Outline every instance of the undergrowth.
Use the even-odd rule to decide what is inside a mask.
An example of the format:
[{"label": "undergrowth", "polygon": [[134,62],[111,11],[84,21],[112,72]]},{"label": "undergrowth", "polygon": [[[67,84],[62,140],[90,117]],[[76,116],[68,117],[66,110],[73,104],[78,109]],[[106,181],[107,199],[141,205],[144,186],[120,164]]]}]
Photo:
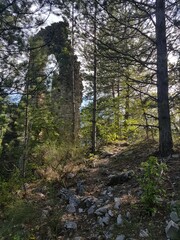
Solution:
[{"label": "undergrowth", "polygon": [[141,196],[141,201],[146,211],[150,213],[150,214],[154,214],[157,210],[157,208],[161,203],[165,194],[166,193],[164,187],[163,189],[164,177],[164,173],[167,169],[167,167],[165,163],[159,163],[157,158],[153,156],[150,156],[146,162],[141,162],[141,166],[143,170],[143,175],[142,177],[138,179],[143,192]]}]

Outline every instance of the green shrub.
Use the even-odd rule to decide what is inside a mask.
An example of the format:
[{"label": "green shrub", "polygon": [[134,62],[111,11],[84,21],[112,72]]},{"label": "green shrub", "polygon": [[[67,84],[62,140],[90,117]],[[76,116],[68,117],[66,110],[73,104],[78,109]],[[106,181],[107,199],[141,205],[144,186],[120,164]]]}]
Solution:
[{"label": "green shrub", "polygon": [[6,180],[5,180],[1,178],[0,181],[0,204],[1,208],[3,208],[9,205],[14,199],[14,193],[18,190],[21,185],[21,183],[20,174],[18,170],[17,170],[11,175],[10,179]]},{"label": "green shrub", "polygon": [[[37,225],[39,221],[39,217],[41,213],[37,206],[34,203],[30,202],[26,202],[22,200],[16,200],[15,202],[10,204],[6,209],[5,215],[6,219],[0,227],[0,239],[3,239],[3,237],[10,237],[7,239],[12,239],[16,240],[21,239],[30,239],[29,237],[33,229],[32,227]],[[32,225],[31,229],[27,226],[29,226]]]},{"label": "green shrub", "polygon": [[143,192],[141,197],[141,201],[148,212],[152,214],[156,212],[157,208],[157,207],[160,203],[160,202],[165,195],[165,191],[163,188],[163,184],[164,180],[163,175],[164,171],[168,169],[165,163],[159,163],[156,157],[152,156],[147,160],[147,161],[142,163],[141,166],[143,169],[143,175],[140,179],[139,177],[139,182]]}]

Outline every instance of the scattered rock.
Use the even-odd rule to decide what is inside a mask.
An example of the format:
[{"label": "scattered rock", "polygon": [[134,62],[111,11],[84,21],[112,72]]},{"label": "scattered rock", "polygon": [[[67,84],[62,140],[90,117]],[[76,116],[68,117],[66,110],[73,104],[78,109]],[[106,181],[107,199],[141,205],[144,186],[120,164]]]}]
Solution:
[{"label": "scattered rock", "polygon": [[104,217],[103,216],[102,220],[105,225],[108,225],[110,220],[110,217],[108,213],[106,213]]},{"label": "scattered rock", "polygon": [[107,206],[104,206],[100,208],[98,208],[95,212],[96,215],[100,216],[105,215],[108,211],[110,206],[109,205],[105,205]]},{"label": "scattered rock", "polygon": [[178,235],[178,231],[180,236],[180,230],[178,224],[177,224],[171,220],[170,220],[168,224],[165,229],[166,234],[167,238],[174,239],[176,239],[176,236]]},{"label": "scattered rock", "polygon": [[126,182],[130,180],[134,175],[134,171],[132,170],[124,172],[123,172],[117,175],[111,175],[109,176],[110,180],[108,184],[106,185],[111,186],[112,186],[125,183]]},{"label": "scattered rock", "polygon": [[81,208],[79,208],[78,211],[79,213],[83,213],[85,211]]},{"label": "scattered rock", "polygon": [[67,229],[76,230],[77,228],[77,224],[73,221],[67,221],[64,225],[65,228]]},{"label": "scattered rock", "polygon": [[60,197],[65,200],[69,200],[70,197],[74,195],[74,193],[70,190],[66,188],[62,188],[57,194],[57,197]]},{"label": "scattered rock", "polygon": [[110,220],[110,216],[108,214],[104,214],[106,215],[102,217],[98,216],[98,224],[102,226],[106,226],[105,225],[107,226],[108,225]]},{"label": "scattered rock", "polygon": [[172,211],[170,214],[170,216],[171,220],[175,222],[176,223],[180,222],[180,218],[177,213],[178,212]]},{"label": "scattered rock", "polygon": [[149,236],[149,234],[147,229],[143,230],[144,229],[141,229],[139,235],[139,237],[144,238],[150,237]]},{"label": "scattered rock", "polygon": [[76,192],[78,195],[83,195],[85,191],[84,181],[78,181],[77,183],[77,187]]},{"label": "scattered rock", "polygon": [[76,209],[74,205],[70,204],[69,203],[66,207],[67,212],[70,213],[75,213],[76,211]]},{"label": "scattered rock", "polygon": [[122,235],[118,235],[115,240],[125,240],[125,235],[121,234]]},{"label": "scattered rock", "polygon": [[126,214],[126,218],[129,222],[131,219],[131,213],[128,211]]},{"label": "scattered rock", "polygon": [[82,200],[82,204],[86,204],[85,205],[86,208],[90,208],[92,205],[96,204],[96,203],[98,199],[94,197],[86,197]]},{"label": "scattered rock", "polygon": [[88,209],[88,215],[90,215],[94,213],[95,211],[95,207],[97,206],[93,205]]},{"label": "scattered rock", "polygon": [[73,195],[69,197],[69,204],[75,207],[77,207],[79,205],[80,201],[75,195]]},{"label": "scattered rock", "polygon": [[114,198],[115,205],[114,206],[115,209],[119,209],[121,204],[121,202],[120,198],[116,198],[118,197]]},{"label": "scattered rock", "polygon": [[104,233],[105,239],[113,239],[113,234],[110,232],[106,232]]},{"label": "scattered rock", "polygon": [[123,220],[121,214],[119,214],[117,218],[117,225],[122,225],[123,224]]},{"label": "scattered rock", "polygon": [[68,173],[66,177],[68,178],[66,179],[71,179],[75,177],[75,174],[73,173]]},{"label": "scattered rock", "polygon": [[49,214],[49,210],[45,209],[43,209],[42,212],[42,217],[41,215],[42,220],[44,220],[48,218]]},{"label": "scattered rock", "polygon": [[46,198],[45,194],[41,193],[42,192],[38,192],[37,191],[36,196],[42,200],[44,200]]},{"label": "scattered rock", "polygon": [[113,210],[108,210],[108,213],[110,217],[113,217],[114,215],[112,211]]},{"label": "scattered rock", "polygon": [[100,226],[104,226],[104,223],[102,217],[99,216],[97,220],[97,221]]},{"label": "scattered rock", "polygon": [[172,154],[172,158],[179,158],[180,156],[180,154]]},{"label": "scattered rock", "polygon": [[113,154],[108,152],[103,152],[101,155],[102,158],[109,158],[113,156]]}]

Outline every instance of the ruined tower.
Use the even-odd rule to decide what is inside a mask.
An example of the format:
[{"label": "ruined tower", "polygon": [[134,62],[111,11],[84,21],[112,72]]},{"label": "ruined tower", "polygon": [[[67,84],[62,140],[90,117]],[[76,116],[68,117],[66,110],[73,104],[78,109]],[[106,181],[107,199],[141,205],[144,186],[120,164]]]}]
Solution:
[{"label": "ruined tower", "polygon": [[[52,113],[56,115],[57,122],[59,134],[65,139],[69,141],[74,141],[78,138],[78,134],[80,126],[80,107],[82,100],[82,81],[80,75],[80,64],[77,60],[77,57],[74,53],[68,38],[68,24],[64,22],[60,22],[54,23],[52,25],[40,30],[31,40],[32,49],[30,56],[30,71],[32,71],[35,79],[36,84],[38,85],[38,76],[42,76],[47,62],[48,56],[53,54],[56,59],[57,63],[57,67],[58,71],[54,72],[52,77],[51,98],[51,105]],[[42,89],[41,87],[38,94],[40,94]],[[40,63],[39,60],[35,58],[41,58]],[[43,81],[42,77],[40,81]],[[38,50],[37,52],[36,47]]]}]

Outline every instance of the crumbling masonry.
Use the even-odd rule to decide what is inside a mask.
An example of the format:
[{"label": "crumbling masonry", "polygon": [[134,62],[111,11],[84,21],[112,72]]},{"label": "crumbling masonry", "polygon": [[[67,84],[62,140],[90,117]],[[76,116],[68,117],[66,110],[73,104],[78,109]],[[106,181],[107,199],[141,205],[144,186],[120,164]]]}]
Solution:
[{"label": "crumbling masonry", "polygon": [[[32,74],[36,82],[37,87],[41,85],[40,93],[42,90],[42,85],[38,84],[38,81],[44,81],[43,76],[45,75],[44,70],[49,56],[53,54],[56,59],[58,72],[53,73],[52,80],[51,98],[52,104],[52,112],[55,113],[57,120],[59,134],[61,134],[64,139],[71,140],[76,140],[78,138],[78,134],[80,126],[80,107],[82,100],[82,81],[80,75],[80,64],[77,60],[77,58],[74,53],[68,38],[68,24],[64,22],[58,22],[46,27],[45,29],[41,29],[32,39],[31,42],[32,50],[30,56],[30,68],[32,72],[31,77],[32,79]],[[45,87],[45,83],[43,86]]]}]

